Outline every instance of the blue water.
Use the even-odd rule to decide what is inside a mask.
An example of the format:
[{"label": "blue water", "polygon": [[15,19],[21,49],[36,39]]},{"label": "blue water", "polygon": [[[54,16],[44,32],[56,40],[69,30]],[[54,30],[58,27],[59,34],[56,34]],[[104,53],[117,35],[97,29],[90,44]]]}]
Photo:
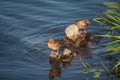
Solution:
[{"label": "blue water", "polygon": [[[87,28],[88,32],[89,32],[94,35],[96,33],[102,33],[106,32],[104,29],[94,22],[91,20],[95,17],[99,17],[97,16],[108,8],[102,5],[104,2],[111,1],[115,1],[113,0],[0,0],[0,80],[49,80],[49,75],[52,68],[49,62],[49,57],[50,49],[48,49],[46,43],[47,39],[51,37],[60,39],[65,36],[64,31],[66,27],[74,22],[79,19],[89,19],[91,23],[91,25]],[[82,69],[83,69],[79,59],[76,59],[71,61],[70,65],[68,68],[64,68],[61,64],[60,67],[61,71],[60,75],[54,78],[54,80],[105,80],[107,76],[103,75],[100,79],[97,79],[93,78],[92,72],[91,74],[84,75],[80,73]],[[88,51],[90,53],[84,53],[92,55],[92,58],[86,59],[84,59],[88,62],[93,63],[97,66],[101,64],[96,62],[100,60],[100,56],[94,56],[101,50],[103,50],[103,46],[99,43],[94,43]],[[102,39],[101,42],[103,41]]]}]

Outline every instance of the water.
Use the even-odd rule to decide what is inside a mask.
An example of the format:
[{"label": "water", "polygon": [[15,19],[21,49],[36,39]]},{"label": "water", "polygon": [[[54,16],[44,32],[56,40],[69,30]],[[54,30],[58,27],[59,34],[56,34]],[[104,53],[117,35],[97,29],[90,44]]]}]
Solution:
[{"label": "water", "polygon": [[[101,27],[98,27],[98,24],[94,23],[92,20],[92,18],[96,17],[102,12],[106,10],[107,8],[102,5],[102,3],[109,1],[108,0],[81,0],[56,0],[58,1],[52,0],[0,0],[0,80],[49,80],[49,76],[50,72],[52,69],[51,65],[49,63],[49,57],[50,49],[48,49],[46,43],[47,39],[51,37],[60,39],[65,36],[64,31],[65,28],[70,24],[79,19],[89,19],[91,23],[91,24],[87,29],[91,34],[107,32]],[[55,77],[55,80],[98,80],[100,79],[98,79],[93,78],[93,74],[84,75],[80,73],[82,69],[83,69],[79,59],[76,59],[71,61],[70,65],[68,68],[64,68],[61,63],[59,68],[60,72],[59,76]],[[87,62],[94,63],[94,65],[98,66],[101,64],[96,61],[100,61],[100,57],[94,55],[98,52],[103,49],[103,48],[102,44],[98,43],[96,43],[92,45],[90,50],[88,50],[90,55],[92,55],[92,58],[86,59],[85,59]],[[103,77],[99,80],[105,80],[106,78],[103,73]],[[104,42],[103,38],[100,42]],[[113,0],[109,0],[110,1],[114,1]]]}]

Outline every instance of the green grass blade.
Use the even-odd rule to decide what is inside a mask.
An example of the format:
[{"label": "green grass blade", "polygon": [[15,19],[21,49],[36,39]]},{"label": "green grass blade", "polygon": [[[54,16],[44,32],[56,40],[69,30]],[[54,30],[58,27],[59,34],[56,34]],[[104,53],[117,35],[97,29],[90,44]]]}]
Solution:
[{"label": "green grass blade", "polygon": [[107,46],[115,44],[119,42],[120,42],[120,40],[114,40],[116,41],[109,42],[105,44]]}]

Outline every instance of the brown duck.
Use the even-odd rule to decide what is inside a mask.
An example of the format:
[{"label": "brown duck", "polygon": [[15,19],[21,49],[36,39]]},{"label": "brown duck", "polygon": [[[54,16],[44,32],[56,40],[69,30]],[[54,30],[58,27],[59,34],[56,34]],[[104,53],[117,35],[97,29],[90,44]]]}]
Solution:
[{"label": "brown duck", "polygon": [[48,43],[48,48],[52,49],[53,50],[57,50],[58,53],[59,51],[59,50],[62,46],[61,41],[57,39],[53,39],[52,38],[48,39],[47,45]]},{"label": "brown duck", "polygon": [[65,30],[66,37],[67,37],[72,40],[75,41],[78,37],[79,34],[81,37],[81,33],[80,30],[84,30],[84,33],[87,33],[86,28],[86,27],[90,25],[90,24],[89,20],[78,20],[73,24],[69,25]]},{"label": "brown duck", "polygon": [[80,29],[78,30],[84,29],[85,32],[87,32],[86,29],[86,27],[90,25],[90,24],[89,20],[77,20],[74,24]]}]

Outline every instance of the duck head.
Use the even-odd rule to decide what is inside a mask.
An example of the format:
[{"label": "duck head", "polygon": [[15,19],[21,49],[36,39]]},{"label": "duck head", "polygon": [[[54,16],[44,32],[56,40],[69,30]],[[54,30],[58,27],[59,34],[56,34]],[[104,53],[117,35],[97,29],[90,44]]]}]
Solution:
[{"label": "duck head", "polygon": [[84,29],[88,26],[90,25],[90,24],[89,20],[77,20],[74,24],[80,29]]}]

